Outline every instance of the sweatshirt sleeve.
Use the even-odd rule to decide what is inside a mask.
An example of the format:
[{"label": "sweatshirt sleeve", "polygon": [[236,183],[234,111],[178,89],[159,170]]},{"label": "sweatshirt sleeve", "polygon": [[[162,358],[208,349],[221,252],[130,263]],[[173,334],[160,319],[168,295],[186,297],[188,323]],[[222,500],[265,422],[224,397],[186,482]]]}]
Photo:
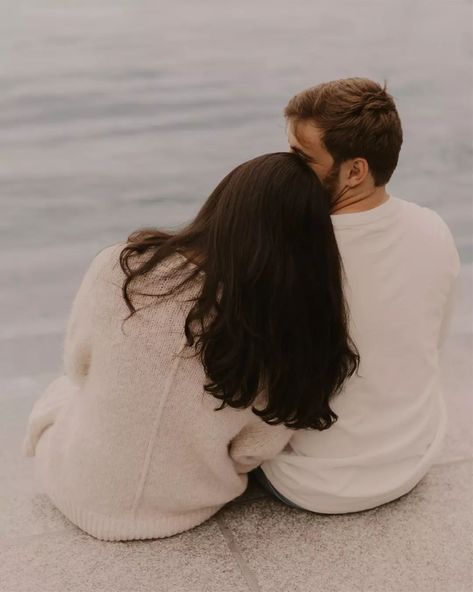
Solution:
[{"label": "sweatshirt sleeve", "polygon": [[441,324],[439,333],[438,348],[441,349],[445,342],[451,323],[452,316],[458,294],[458,286],[459,280],[456,276],[452,283],[445,307],[444,314]]},{"label": "sweatshirt sleeve", "polygon": [[96,305],[95,288],[104,264],[108,257],[112,245],[102,250],[94,257],[84,275],[71,307],[66,327],[63,345],[63,373],[54,379],[42,393],[34,404],[27,421],[26,433],[22,443],[22,452],[24,456],[34,456],[37,443],[44,431],[54,423],[59,413],[80,388],[86,379],[91,356]]}]

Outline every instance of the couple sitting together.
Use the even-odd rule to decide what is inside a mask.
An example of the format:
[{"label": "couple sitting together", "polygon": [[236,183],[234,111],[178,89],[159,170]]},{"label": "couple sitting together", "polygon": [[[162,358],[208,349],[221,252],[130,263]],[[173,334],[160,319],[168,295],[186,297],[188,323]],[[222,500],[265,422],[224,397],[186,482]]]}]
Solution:
[{"label": "couple sitting together", "polygon": [[325,82],[295,95],[285,107],[289,151],[262,155],[237,166],[218,184],[192,221],[177,233],[149,226],[132,232],[126,240],[103,248],[92,260],[73,301],[64,340],[63,371],[37,399],[29,416],[22,452],[35,458],[36,475],[50,501],[73,523],[96,538],[111,541],[167,537],[199,525],[245,491],[250,475],[282,502],[305,511],[330,514],[364,511],[396,499],[413,489],[435,461],[444,440],[447,417],[439,382],[439,351],[447,326],[460,259],[446,223],[432,210],[389,194],[385,187],[397,165],[403,134],[395,103],[385,87],[362,77]]}]

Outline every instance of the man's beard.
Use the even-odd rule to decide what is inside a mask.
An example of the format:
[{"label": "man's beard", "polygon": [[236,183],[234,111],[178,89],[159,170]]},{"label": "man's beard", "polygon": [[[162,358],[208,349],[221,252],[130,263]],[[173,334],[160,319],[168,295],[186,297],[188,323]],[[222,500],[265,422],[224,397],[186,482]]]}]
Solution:
[{"label": "man's beard", "polygon": [[322,182],[322,185],[329,195],[331,208],[334,208],[349,188],[346,185],[343,189],[339,189],[339,175],[341,166],[341,162],[335,161],[332,166],[330,170]]},{"label": "man's beard", "polygon": [[323,180],[322,183],[323,186],[328,193],[332,202],[335,200],[337,196],[339,175],[341,163],[335,161],[327,174]]}]

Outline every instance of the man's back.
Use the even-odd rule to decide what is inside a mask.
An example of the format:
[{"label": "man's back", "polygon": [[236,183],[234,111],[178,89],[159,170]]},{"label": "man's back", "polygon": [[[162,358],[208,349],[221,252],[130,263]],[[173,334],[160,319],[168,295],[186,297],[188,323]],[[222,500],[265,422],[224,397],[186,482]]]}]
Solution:
[{"label": "man's back", "polygon": [[445,408],[439,384],[439,346],[447,324],[453,284],[459,270],[458,255],[448,227],[434,211],[403,200],[392,197],[379,207],[363,212],[333,215],[332,219],[346,274],[345,292],[350,311],[350,332],[362,358],[358,374],[349,380],[340,394],[331,400],[330,406],[340,418],[327,431],[299,430],[284,451],[274,459],[263,463],[262,468],[273,485],[288,499],[312,511],[333,513],[363,510],[392,500],[412,489],[430,467],[442,444],[446,426]]}]

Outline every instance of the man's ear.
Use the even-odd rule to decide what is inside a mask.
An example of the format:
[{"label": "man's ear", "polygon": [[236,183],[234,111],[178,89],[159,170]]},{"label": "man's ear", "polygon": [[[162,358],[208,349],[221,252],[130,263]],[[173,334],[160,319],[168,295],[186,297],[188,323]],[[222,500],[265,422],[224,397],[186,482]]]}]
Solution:
[{"label": "man's ear", "polygon": [[352,187],[357,186],[363,182],[370,173],[369,166],[367,160],[363,158],[356,158],[348,160],[344,163],[346,167],[345,173],[346,175],[346,184]]}]

